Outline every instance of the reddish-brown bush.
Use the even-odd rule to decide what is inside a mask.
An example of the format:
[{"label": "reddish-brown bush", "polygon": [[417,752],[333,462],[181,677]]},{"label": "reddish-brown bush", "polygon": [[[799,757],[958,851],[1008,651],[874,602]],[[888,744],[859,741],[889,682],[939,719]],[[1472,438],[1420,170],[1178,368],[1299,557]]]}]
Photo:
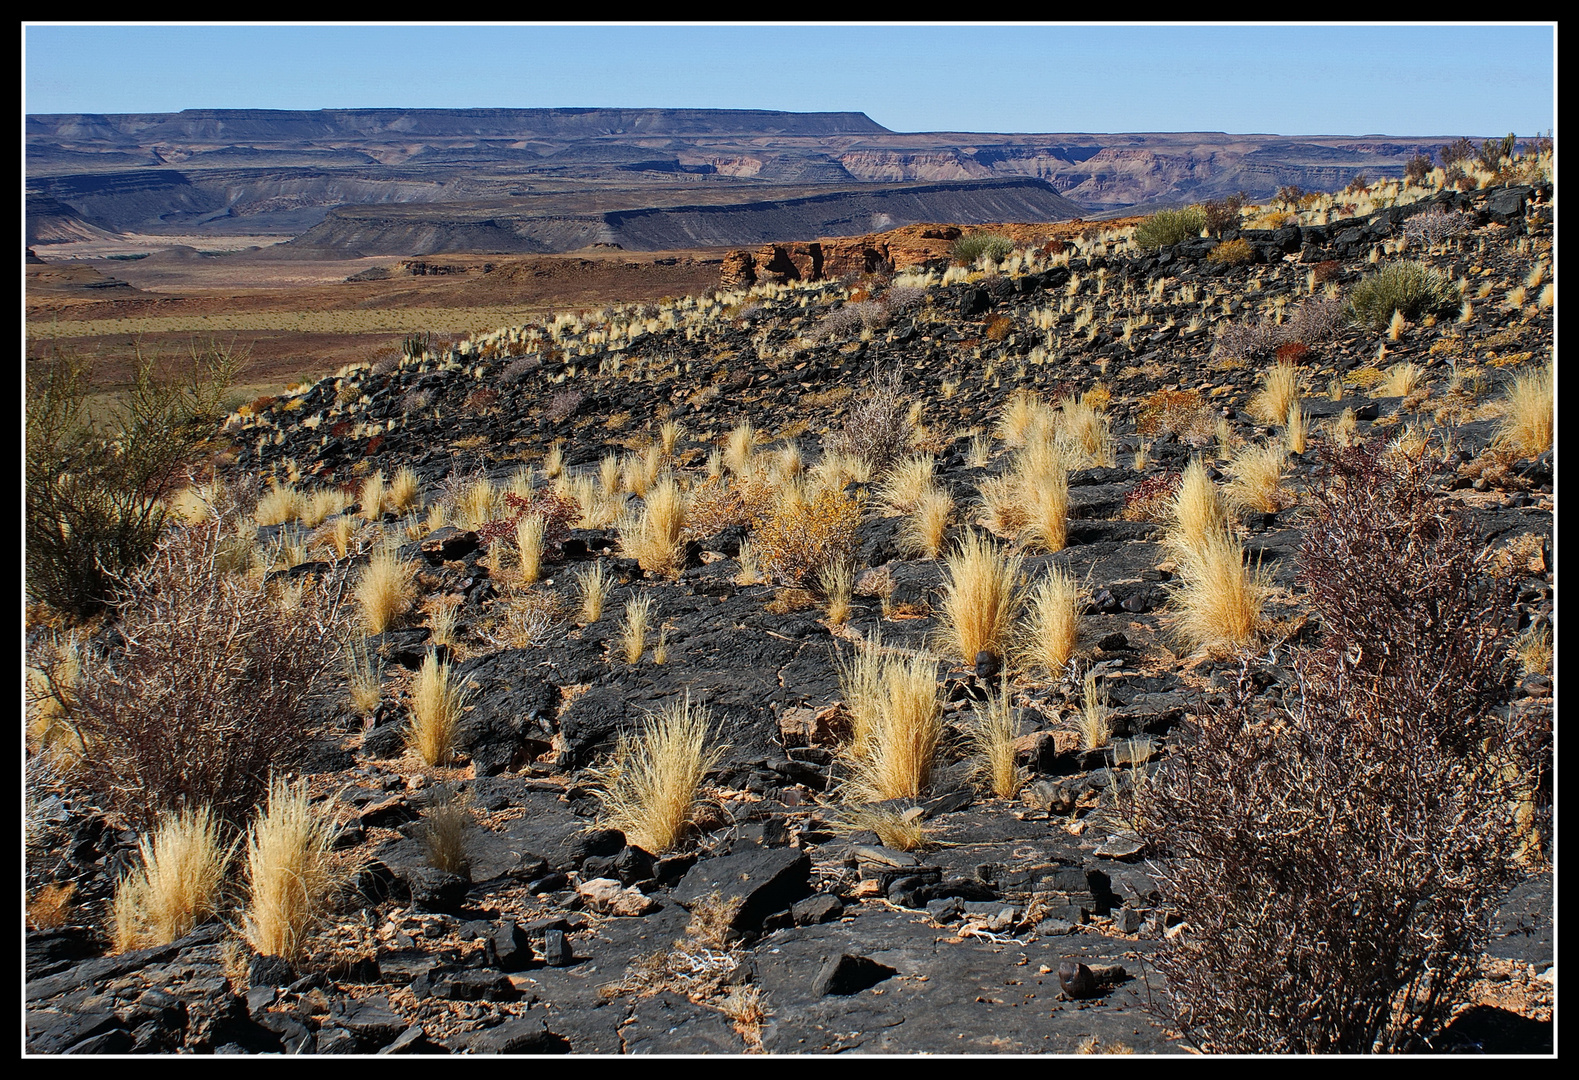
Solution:
[{"label": "reddish-brown bush", "polygon": [[327,676],[337,662],[342,629],[337,588],[307,583],[298,595],[278,596],[276,587],[218,569],[225,541],[225,525],[213,520],[174,532],[162,543],[151,563],[128,582],[116,625],[122,642],[101,653],[85,654],[70,713],[86,748],[84,780],[136,823],[150,827],[160,812],[209,805],[223,819],[239,825],[263,796],[272,773],[295,765],[317,735],[318,704],[336,691]]},{"label": "reddish-brown bush", "polygon": [[1118,799],[1157,859],[1163,894],[1188,924],[1155,961],[1169,983],[1161,1013],[1203,1047],[1217,1052],[1350,1053],[1427,1049],[1466,993],[1500,898],[1516,877],[1513,856],[1527,828],[1516,807],[1538,805],[1551,765],[1550,714],[1507,709],[1512,597],[1507,584],[1483,574],[1476,543],[1421,468],[1388,464],[1379,446],[1328,452],[1326,474],[1313,492],[1301,574],[1322,633],[1318,645],[1286,655],[1280,706],[1265,699],[1248,659],[1228,703],[1183,726],[1173,755],[1153,779]]}]

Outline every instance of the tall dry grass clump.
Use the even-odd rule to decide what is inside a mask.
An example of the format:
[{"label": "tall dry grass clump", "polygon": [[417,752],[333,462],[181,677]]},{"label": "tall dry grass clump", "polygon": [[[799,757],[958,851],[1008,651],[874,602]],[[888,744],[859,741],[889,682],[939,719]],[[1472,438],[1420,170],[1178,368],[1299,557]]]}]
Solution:
[{"label": "tall dry grass clump", "polygon": [[387,498],[387,488],[385,476],[381,469],[364,478],[359,499],[361,516],[372,522],[381,520],[385,509]]},{"label": "tall dry grass clump", "polygon": [[1092,668],[1083,675],[1081,688],[1082,706],[1074,719],[1082,738],[1082,747],[1087,750],[1099,749],[1107,744],[1112,734],[1108,720],[1110,711],[1106,689],[1099,687],[1096,670]]},{"label": "tall dry grass clump", "polygon": [[464,688],[454,684],[450,666],[439,662],[435,652],[429,651],[412,685],[410,703],[412,718],[408,740],[412,748],[424,762],[431,766],[444,765],[451,759],[454,739],[462,713],[466,695]]},{"label": "tall dry grass clump", "polygon": [[1292,496],[1280,486],[1288,465],[1287,452],[1282,444],[1271,443],[1243,448],[1225,467],[1231,478],[1222,493],[1229,507],[1237,512],[1249,510],[1272,513],[1292,503]]},{"label": "tall dry grass clump", "polygon": [[521,581],[528,585],[535,584],[541,576],[546,522],[542,514],[525,514],[516,523],[515,538],[520,564]]},{"label": "tall dry grass clump", "polygon": [[311,808],[304,781],[292,785],[277,779],[271,783],[267,808],[248,834],[246,846],[246,875],[251,899],[244,915],[243,936],[257,953],[297,960],[304,954],[309,937],[321,919],[339,882],[331,856],[331,824]]},{"label": "tall dry grass clump", "polygon": [[996,693],[977,705],[966,729],[967,739],[974,762],[974,773],[982,790],[998,798],[1011,799],[1017,795],[1025,779],[1025,773],[1016,763],[1014,710],[1011,705],[1008,682],[1006,676]]},{"label": "tall dry grass clump", "polygon": [[340,514],[349,503],[348,496],[338,487],[322,487],[314,490],[311,495],[306,496],[298,519],[303,526],[309,528],[316,528],[331,516]]},{"label": "tall dry grass clump", "polygon": [[946,543],[949,528],[955,516],[956,506],[952,493],[940,486],[930,486],[917,500],[913,510],[901,527],[897,542],[901,554],[916,555],[929,559],[939,558]]},{"label": "tall dry grass clump", "polygon": [[928,455],[908,457],[893,465],[878,488],[876,493],[879,504],[886,511],[898,514],[908,514],[916,509],[920,501],[929,491],[934,490],[935,459]]},{"label": "tall dry grass clump", "polygon": [[1025,522],[1018,536],[1022,541],[1051,553],[1061,552],[1067,541],[1069,494],[1069,463],[1064,447],[1051,439],[1034,439],[1018,454],[1015,469],[1015,485]]},{"label": "tall dry grass clump", "polygon": [[1080,464],[1091,466],[1112,466],[1116,464],[1112,448],[1111,427],[1099,406],[1111,398],[1104,389],[1101,393],[1087,392],[1078,399],[1072,396],[1064,396],[1059,403],[1056,439],[1068,456]]},{"label": "tall dry grass clump", "polygon": [[941,630],[951,649],[967,666],[975,663],[980,652],[987,652],[1001,658],[1005,656],[1010,634],[1021,604],[1019,577],[1022,559],[1004,554],[989,540],[972,530],[964,537],[956,550],[947,560],[942,607]]},{"label": "tall dry grass clump", "polygon": [[365,638],[350,642],[345,653],[347,691],[353,706],[362,717],[370,717],[376,712],[382,697],[382,663],[377,650],[370,648]]},{"label": "tall dry grass clump", "polygon": [[1215,532],[1178,552],[1179,578],[1175,593],[1175,630],[1192,648],[1231,649],[1254,643],[1262,625],[1261,612],[1271,589],[1262,573],[1246,566],[1244,546],[1225,532]]},{"label": "tall dry grass clump", "polygon": [[140,866],[117,885],[112,908],[115,947],[118,952],[166,944],[179,939],[217,912],[226,869],[233,852],[221,844],[220,823],[207,807],[162,816],[154,834],[139,839]]},{"label": "tall dry grass clump", "polygon": [[356,585],[356,595],[361,611],[363,624],[370,635],[382,634],[410,609],[415,594],[411,565],[400,558],[397,550],[391,545],[383,544],[374,550]]},{"label": "tall dry grass clump", "polygon": [[398,514],[402,514],[417,507],[420,493],[420,478],[409,466],[402,466],[396,473],[384,497],[384,506]]},{"label": "tall dry grass clump", "polygon": [[578,576],[577,585],[581,601],[580,613],[583,623],[590,624],[599,621],[609,593],[613,585],[613,579],[608,575],[602,562],[596,562]]},{"label": "tall dry grass clump", "polygon": [[1521,459],[1535,457],[1551,449],[1554,437],[1554,366],[1549,363],[1542,368],[1516,376],[1506,392],[1504,403],[1505,415],[1498,429],[1498,441],[1514,450]]},{"label": "tall dry grass clump", "polygon": [[707,773],[717,765],[726,747],[712,740],[711,718],[706,707],[693,704],[689,696],[647,716],[635,734],[621,733],[611,763],[595,771],[602,793],[605,826],[621,830],[631,844],[655,855],[664,855],[679,845],[694,819],[702,784]]},{"label": "tall dry grass clump", "polygon": [[1211,536],[1227,529],[1227,519],[1222,496],[1207,474],[1204,464],[1198,459],[1193,459],[1184,471],[1174,499],[1173,512],[1174,523],[1169,533],[1168,545],[1176,551],[1192,548]]},{"label": "tall dry grass clump", "polygon": [[1029,611],[1021,634],[1023,661],[1027,666],[1045,671],[1050,677],[1059,678],[1076,651],[1080,627],[1079,604],[1079,585],[1071,573],[1063,567],[1053,566],[1031,592],[1028,605]]},{"label": "tall dry grass clump", "polygon": [[667,476],[648,489],[640,514],[628,515],[620,522],[620,543],[624,552],[637,560],[642,569],[651,573],[677,575],[684,561],[683,535],[686,523],[686,500],[673,476]]},{"label": "tall dry grass clump", "polygon": [[1251,416],[1268,424],[1284,424],[1290,414],[1290,409],[1298,404],[1300,397],[1298,370],[1292,363],[1279,363],[1264,373],[1262,389],[1252,396],[1246,408]]},{"label": "tall dry grass clump", "polygon": [[1400,362],[1389,367],[1384,378],[1375,384],[1370,391],[1370,396],[1378,398],[1393,397],[1406,397],[1414,393],[1424,385],[1426,378],[1426,370],[1418,365],[1408,362]]},{"label": "tall dry grass clump", "polygon": [[[857,736],[849,748],[853,768],[848,784],[848,794],[858,802],[878,802],[899,798],[919,798],[926,790],[936,769],[943,736],[942,711],[938,690],[936,662],[926,654],[880,659],[879,675],[865,689],[875,695],[856,712],[865,717],[865,725],[857,724]],[[871,677],[861,672],[858,677]]]},{"label": "tall dry grass clump", "polygon": [[304,503],[302,493],[290,483],[281,485],[275,484],[258,500],[253,516],[255,523],[261,527],[280,525],[297,519],[303,511]]},{"label": "tall dry grass clump", "polygon": [[443,871],[465,876],[469,871],[468,835],[475,823],[467,797],[452,785],[440,785],[429,802],[420,833],[430,866]]},{"label": "tall dry grass clump", "polygon": [[647,631],[649,627],[653,605],[651,598],[646,595],[632,598],[626,602],[624,618],[620,627],[620,643],[626,662],[633,665],[639,662],[644,651]]},{"label": "tall dry grass clump", "polygon": [[755,430],[749,421],[743,421],[729,433],[724,451],[723,460],[730,472],[737,476],[743,476],[751,470],[757,438]]},{"label": "tall dry grass clump", "polygon": [[1054,413],[1033,391],[1021,389],[1014,392],[1004,407],[996,428],[997,436],[1010,448],[1018,448],[1024,445],[1031,434],[1038,431],[1051,433],[1055,424]]}]

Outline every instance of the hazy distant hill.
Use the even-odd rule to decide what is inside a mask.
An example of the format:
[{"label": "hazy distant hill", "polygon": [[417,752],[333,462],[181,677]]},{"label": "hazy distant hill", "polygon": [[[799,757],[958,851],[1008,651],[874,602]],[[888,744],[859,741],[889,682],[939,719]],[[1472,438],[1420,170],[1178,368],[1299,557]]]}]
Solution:
[{"label": "hazy distant hill", "polygon": [[[719,244],[758,243],[767,229],[793,229],[772,239],[844,235],[917,221],[1052,220],[1220,196],[1239,190],[1264,198],[1285,184],[1332,191],[1362,171],[1374,177],[1399,175],[1409,157],[1450,137],[1228,135],[1221,132],[1097,135],[891,132],[862,114],[670,109],[353,109],[315,111],[189,110],[173,114],[36,115],[25,118],[30,234],[45,243],[70,231],[54,221],[52,207],[67,207],[72,222],[114,232],[302,235],[356,238],[378,250],[421,239],[407,254],[457,250],[488,235],[504,250],[553,251],[597,240],[646,247],[676,235]],[[972,208],[971,199],[992,199],[1000,209]]]}]

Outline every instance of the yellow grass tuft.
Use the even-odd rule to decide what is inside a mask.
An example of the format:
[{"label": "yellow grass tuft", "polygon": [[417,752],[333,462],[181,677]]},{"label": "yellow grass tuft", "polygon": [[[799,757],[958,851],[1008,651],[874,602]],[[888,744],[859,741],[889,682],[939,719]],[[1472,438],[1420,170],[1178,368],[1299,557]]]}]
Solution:
[{"label": "yellow grass tuft", "polygon": [[891,468],[876,493],[878,501],[884,510],[896,514],[905,514],[913,512],[922,498],[934,488],[933,479],[936,461],[928,454],[904,459]]},{"label": "yellow grass tuft", "polygon": [[843,808],[833,826],[837,832],[848,833],[868,831],[876,833],[882,845],[888,849],[900,851],[913,851],[926,847],[929,839],[929,832],[924,824],[922,814],[914,812],[905,813],[893,808],[855,805]]},{"label": "yellow grass tuft", "polygon": [[360,493],[360,514],[369,521],[381,520],[385,508],[387,493],[385,477],[381,469],[365,478]]},{"label": "yellow grass tuft", "polygon": [[683,564],[684,547],[682,538],[686,522],[686,500],[674,478],[668,475],[649,489],[641,513],[627,516],[620,522],[620,544],[626,555],[636,558],[642,569],[652,573],[677,575]]},{"label": "yellow grass tuft", "polygon": [[858,643],[852,658],[848,660],[836,654],[835,661],[842,697],[851,722],[850,751],[858,758],[864,755],[883,707],[885,671],[884,654],[879,638],[874,633]]},{"label": "yellow grass tuft", "polygon": [[1192,648],[1227,649],[1254,643],[1262,626],[1261,612],[1270,590],[1264,575],[1245,566],[1243,546],[1224,531],[1218,530],[1179,550],[1179,583],[1175,597],[1176,615],[1173,622],[1177,632]]},{"label": "yellow grass tuft", "polygon": [[1111,735],[1108,720],[1110,712],[1105,689],[1099,688],[1095,668],[1086,672],[1082,680],[1082,703],[1080,711],[1076,716],[1076,723],[1082,737],[1083,749],[1094,750],[1106,745]]},{"label": "yellow grass tuft", "polygon": [[941,704],[938,693],[936,661],[922,653],[905,658],[895,658],[882,661],[881,689],[874,706],[869,711],[870,724],[861,744],[849,747],[854,766],[847,788],[855,801],[878,802],[898,798],[919,798],[928,787],[941,750],[943,731]]},{"label": "yellow grass tuft", "polygon": [[1204,464],[1198,459],[1193,459],[1184,471],[1179,488],[1175,495],[1173,511],[1174,524],[1169,536],[1169,544],[1176,549],[1194,547],[1208,537],[1226,529],[1227,519],[1222,498],[1206,472]]},{"label": "yellow grass tuft", "polygon": [[581,601],[580,615],[583,622],[589,625],[599,621],[609,592],[613,585],[613,579],[608,576],[603,563],[595,562],[592,566],[585,570],[578,576],[577,583]]},{"label": "yellow grass tuft", "polygon": [[1247,409],[1251,416],[1270,424],[1280,424],[1285,422],[1292,407],[1296,405],[1300,397],[1298,369],[1292,364],[1280,362],[1263,375],[1263,388],[1250,398]]},{"label": "yellow grass tuft", "polygon": [[452,757],[454,737],[458,728],[466,696],[464,688],[452,684],[450,666],[439,662],[435,651],[429,651],[412,684],[410,699],[411,724],[407,743],[427,765],[434,766],[447,764]]},{"label": "yellow grass tuft", "polygon": [[1116,464],[1113,451],[1110,424],[1098,406],[1106,404],[1111,396],[1104,391],[1088,391],[1078,401],[1070,395],[1060,400],[1056,439],[1059,444],[1072,459],[1086,466],[1112,466]]},{"label": "yellow grass tuft", "polygon": [[417,507],[420,493],[420,478],[410,467],[402,466],[396,473],[385,496],[385,506],[399,515]]},{"label": "yellow grass tuft", "polygon": [[729,433],[723,457],[724,463],[733,474],[740,476],[747,474],[751,470],[756,440],[756,432],[749,421],[743,421]]},{"label": "yellow grass tuft", "polygon": [[649,626],[653,603],[649,596],[640,596],[628,600],[625,607],[625,616],[620,628],[621,644],[626,661],[633,665],[639,663],[644,650],[646,633]]},{"label": "yellow grass tuft", "polygon": [[486,477],[480,477],[467,486],[456,501],[453,511],[457,523],[467,530],[476,530],[492,518],[496,494],[493,484]]},{"label": "yellow grass tuft", "polygon": [[1285,444],[1289,452],[1301,455],[1306,451],[1309,419],[1309,415],[1295,402],[1290,408],[1285,429]]},{"label": "yellow grass tuft", "polygon": [[361,610],[363,623],[368,633],[376,635],[384,632],[410,608],[414,595],[411,565],[400,559],[396,550],[384,544],[373,552],[357,583],[356,594]]},{"label": "yellow grass tuft", "polygon": [[1013,486],[1026,521],[1018,536],[1024,543],[1054,553],[1062,550],[1067,541],[1069,493],[1069,462],[1064,446],[1051,440],[1039,439],[1031,441],[1017,456]]},{"label": "yellow grass tuft", "polygon": [[221,846],[219,824],[207,807],[163,816],[154,834],[139,840],[140,867],[121,880],[116,889],[112,907],[115,947],[118,952],[167,944],[185,935],[216,912],[227,865],[233,852]]},{"label": "yellow grass tuft", "polygon": [[854,576],[853,569],[848,561],[839,560],[826,565],[818,574],[818,584],[826,603],[826,612],[829,623],[836,626],[845,624],[850,616]]},{"label": "yellow grass tuft", "polygon": [[528,585],[534,584],[540,579],[544,545],[545,521],[541,514],[525,514],[517,521],[515,537],[519,557],[521,582]]},{"label": "yellow grass tuft", "polygon": [[677,421],[669,420],[663,423],[660,428],[660,445],[663,455],[672,457],[678,442],[684,433],[684,429]]},{"label": "yellow grass tuft", "polygon": [[977,705],[967,729],[967,738],[975,764],[975,774],[982,790],[998,798],[1013,799],[1025,781],[1025,772],[1016,764],[1014,711],[1010,703],[1010,691],[1006,675],[997,693],[990,696],[986,702]]},{"label": "yellow grass tuft", "polygon": [[611,497],[617,494],[621,488],[621,463],[617,454],[607,454],[600,460],[598,482],[599,488],[604,495]]},{"label": "yellow grass tuft", "polygon": [[967,665],[974,665],[979,653],[985,651],[1001,658],[1006,657],[1006,646],[1021,603],[1021,592],[1018,579],[1022,561],[1019,557],[1004,555],[991,541],[970,530],[947,561],[942,606],[941,630],[953,651]]},{"label": "yellow grass tuft", "polygon": [[1422,387],[1425,381],[1426,370],[1410,362],[1402,362],[1389,367],[1384,378],[1371,389],[1371,397],[1406,397]]},{"label": "yellow grass tuft", "polygon": [[316,528],[331,516],[340,514],[345,508],[349,500],[345,493],[337,487],[323,487],[314,490],[310,495],[305,497],[299,517],[300,524],[308,528]]},{"label": "yellow grass tuft", "polygon": [[283,485],[274,485],[259,500],[254,512],[254,520],[258,526],[278,525],[297,519],[303,510],[303,500],[301,492],[292,485],[288,483]]},{"label": "yellow grass tuft", "polygon": [[469,872],[468,834],[475,822],[467,797],[451,785],[443,785],[435,790],[435,796],[429,803],[420,833],[430,866],[446,872],[464,875]]},{"label": "yellow grass tuft", "polygon": [[356,711],[365,718],[371,716],[377,709],[382,697],[382,664],[377,652],[369,647],[365,639],[350,643],[345,655],[348,694]]},{"label": "yellow grass tuft", "polygon": [[1034,430],[1050,431],[1054,423],[1052,411],[1033,391],[1017,390],[1010,397],[999,420],[996,433],[1006,446],[1016,448],[1023,446]]},{"label": "yellow grass tuft", "polygon": [[1227,503],[1235,512],[1250,510],[1272,513],[1292,503],[1292,497],[1280,486],[1287,469],[1287,451],[1282,443],[1269,443],[1243,448],[1228,464],[1226,469],[1232,478],[1222,491]]},{"label": "yellow grass tuft", "polygon": [[955,512],[955,502],[951,494],[941,486],[930,486],[917,500],[913,512],[903,524],[897,541],[900,553],[934,559],[940,558]]},{"label": "yellow grass tuft", "polygon": [[1063,567],[1054,566],[1030,593],[1028,617],[1023,624],[1021,635],[1023,660],[1028,666],[1044,670],[1052,679],[1060,676],[1077,649],[1080,627],[1079,604],[1079,586],[1071,573]]},{"label": "yellow grass tuft", "polygon": [[664,855],[679,845],[694,820],[703,779],[720,759],[726,747],[711,740],[711,719],[705,707],[692,704],[689,696],[647,717],[636,734],[621,734],[611,763],[594,772],[603,792],[604,826],[623,831],[629,843],[654,855]]},{"label": "yellow grass tuft", "polygon": [[1554,435],[1554,367],[1549,363],[1540,369],[1516,376],[1508,388],[1504,400],[1505,416],[1498,429],[1498,441],[1512,449],[1521,459],[1535,457],[1552,448]]},{"label": "yellow grass tuft", "polygon": [[257,953],[297,960],[305,953],[307,941],[326,910],[339,881],[331,858],[331,824],[310,807],[304,780],[292,786],[279,779],[271,782],[267,810],[249,832],[246,848],[247,876],[250,888],[250,903],[245,913],[243,935]]}]

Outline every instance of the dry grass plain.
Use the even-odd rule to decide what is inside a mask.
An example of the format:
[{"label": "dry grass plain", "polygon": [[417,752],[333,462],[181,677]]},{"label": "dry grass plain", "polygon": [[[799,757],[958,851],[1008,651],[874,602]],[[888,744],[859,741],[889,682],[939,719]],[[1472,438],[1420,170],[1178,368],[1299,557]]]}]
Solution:
[{"label": "dry grass plain", "polygon": [[[136,354],[179,357],[211,339],[250,354],[240,391],[268,394],[304,377],[317,377],[397,349],[408,334],[427,333],[444,340],[532,321],[554,311],[693,294],[717,283],[722,250],[650,253],[603,251],[547,256],[440,255],[420,258],[429,273],[413,274],[397,258],[282,258],[265,248],[219,255],[201,253],[191,237],[130,237],[37,248],[45,262],[26,265],[27,356],[32,359],[55,347],[77,350],[98,360],[102,379],[111,387],[127,383]],[[373,268],[386,268],[390,276],[374,282],[345,280]],[[168,245],[141,259],[124,257],[147,253],[155,243]]]}]

